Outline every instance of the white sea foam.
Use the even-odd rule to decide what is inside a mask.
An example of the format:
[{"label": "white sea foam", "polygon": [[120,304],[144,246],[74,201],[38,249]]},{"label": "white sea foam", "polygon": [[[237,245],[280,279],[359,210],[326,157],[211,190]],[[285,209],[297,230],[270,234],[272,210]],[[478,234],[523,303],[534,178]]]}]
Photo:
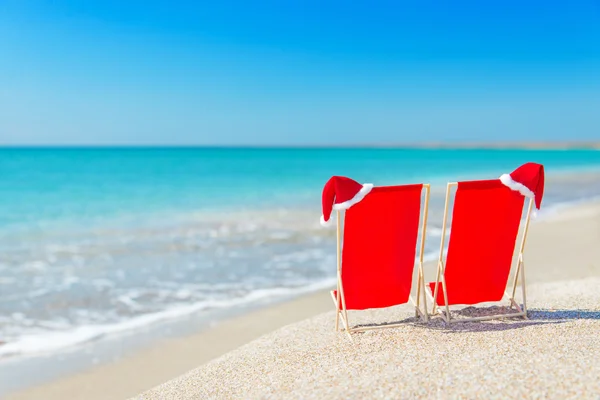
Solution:
[{"label": "white sea foam", "polygon": [[553,203],[548,207],[544,207],[539,211],[537,213],[536,220],[553,219],[562,215],[564,211],[571,210],[576,207],[586,203],[592,202],[596,202],[600,201],[600,196],[594,196],[585,198],[574,200],[565,201]]},{"label": "white sea foam", "polygon": [[[325,279],[302,287],[292,288],[272,288],[256,290],[242,297],[223,300],[209,300],[187,305],[180,304],[159,312],[137,316],[133,318],[112,324],[84,325],[69,330],[59,331],[52,331],[22,336],[13,341],[0,346],[0,359],[5,357],[39,355],[48,354],[74,346],[114,335],[121,334],[143,328],[159,322],[181,318],[207,309],[224,308],[246,305],[263,300],[270,300],[307,293],[334,286],[335,279]],[[19,315],[13,315],[13,318],[19,318]]]},{"label": "white sea foam", "polygon": [[424,262],[428,262],[436,260],[439,255],[438,252],[429,252],[424,254]]},{"label": "white sea foam", "polygon": [[26,263],[22,265],[23,270],[29,271],[36,272],[44,271],[48,265],[46,262],[39,260],[35,261],[33,261]]},{"label": "white sea foam", "polygon": [[[441,237],[443,231],[441,228],[435,227],[428,227],[427,230],[427,236],[430,237]],[[447,229],[446,233],[450,232],[449,231],[449,229]]]},{"label": "white sea foam", "polygon": [[123,295],[118,297],[118,300],[130,308],[131,310],[136,311],[142,310],[143,308],[140,304],[133,300],[131,296]]}]

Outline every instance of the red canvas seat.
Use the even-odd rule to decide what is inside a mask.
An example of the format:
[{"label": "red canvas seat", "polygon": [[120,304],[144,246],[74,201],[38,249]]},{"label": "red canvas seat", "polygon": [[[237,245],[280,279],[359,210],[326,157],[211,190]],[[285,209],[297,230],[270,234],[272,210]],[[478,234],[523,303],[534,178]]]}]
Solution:
[{"label": "red canvas seat", "polygon": [[357,310],[387,307],[408,302],[411,289],[419,227],[422,185],[416,185],[381,187],[375,187],[364,200],[347,210],[344,221],[342,260],[341,273],[346,305],[348,310]]},{"label": "red canvas seat", "polygon": [[[449,305],[458,304],[474,304],[485,302],[500,301],[504,294],[509,275],[523,209],[524,197],[517,192],[511,190],[498,180],[488,180],[484,181],[459,182],[455,197],[451,229],[445,266],[445,278]],[[437,305],[444,305],[443,288],[440,287],[436,301]],[[428,284],[433,294],[435,290],[435,281]]]},{"label": "red canvas seat", "polygon": [[[428,288],[432,295],[434,314],[438,306],[444,306],[446,313],[442,315],[447,322],[451,322],[449,305],[472,305],[485,302],[497,302],[506,297],[517,310],[517,313],[462,319],[460,321],[482,320],[503,317],[526,316],[526,298],[523,253],[533,202],[539,207],[543,193],[544,179],[543,165],[528,163],[520,167],[510,175],[503,175],[500,179],[462,182],[448,184],[442,236],[436,281],[428,284]],[[530,199],[524,226],[524,232],[517,258],[517,266],[511,296],[506,291],[523,211],[524,195]],[[452,223],[445,263],[443,255],[446,225],[451,191],[456,186],[452,216]],[[515,300],[515,289],[520,278],[523,297],[523,308],[519,306]]]},{"label": "red canvas seat", "polygon": [[[343,241],[341,235],[341,224],[338,218],[338,245],[344,244],[338,269],[338,289],[331,292],[338,309],[338,317],[342,313],[343,322],[347,325],[347,310],[363,310],[373,308],[383,308],[407,303],[411,298],[411,290],[421,215],[421,201],[423,186],[427,188],[425,203],[426,208],[430,186],[421,184],[397,186],[374,187],[359,201],[346,210],[343,220]],[[422,247],[421,245],[419,272],[419,292],[424,294],[424,281],[422,275]],[[352,329],[347,326],[348,331],[362,330],[358,328]],[[420,314],[426,318],[426,314]]]}]

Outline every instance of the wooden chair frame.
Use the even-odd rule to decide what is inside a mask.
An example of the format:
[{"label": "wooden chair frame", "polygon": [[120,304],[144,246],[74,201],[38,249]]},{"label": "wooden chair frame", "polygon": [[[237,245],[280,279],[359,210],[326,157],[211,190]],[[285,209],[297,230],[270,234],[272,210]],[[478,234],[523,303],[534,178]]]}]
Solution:
[{"label": "wooden chair frame", "polygon": [[[342,279],[342,274],[341,251],[342,246],[341,213],[338,209],[337,214],[337,297],[334,291],[330,292],[336,311],[335,330],[339,331],[339,324],[340,318],[348,336],[352,339],[351,333],[377,329],[394,328],[402,325],[405,323],[397,323],[372,326],[363,326],[351,328],[348,317],[345,301]],[[420,317],[426,322],[430,321],[427,311],[427,301],[423,269],[424,259],[424,251],[430,192],[430,184],[422,184],[425,191],[425,198],[423,208],[419,254],[417,288],[417,296],[416,303],[411,294],[408,299],[415,308],[415,316]],[[420,308],[420,301],[421,295],[424,305],[424,313]],[[339,307],[340,301],[342,308]]]},{"label": "wooden chair frame", "polygon": [[[522,317],[527,320],[526,290],[525,269],[525,265],[523,255],[528,232],[534,199],[530,199],[527,211],[524,229],[522,236],[516,263],[516,272],[514,276],[512,288],[512,294],[509,296],[507,292],[504,293],[503,300],[508,300],[510,304],[510,309],[514,306],[517,311],[516,313],[500,314],[480,317],[464,318],[451,318],[448,302],[445,277],[445,265],[443,260],[443,256],[449,207],[450,193],[453,188],[458,186],[458,182],[450,182],[447,186],[444,215],[440,248],[434,292],[432,297],[430,291],[426,292],[432,301],[433,305],[431,314],[435,316],[438,306],[436,301],[438,294],[439,285],[441,282],[444,296],[444,303],[445,313],[440,310],[438,311],[446,323],[457,322],[466,322],[481,321],[506,318]],[[521,284],[523,305],[521,308],[515,300],[515,295],[519,277],[521,278]]]}]

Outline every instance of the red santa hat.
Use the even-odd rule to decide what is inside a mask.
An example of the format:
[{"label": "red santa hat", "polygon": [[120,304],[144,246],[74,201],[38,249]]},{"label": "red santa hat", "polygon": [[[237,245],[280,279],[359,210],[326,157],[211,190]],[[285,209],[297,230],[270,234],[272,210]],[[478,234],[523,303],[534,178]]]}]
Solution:
[{"label": "red santa hat", "polygon": [[539,211],[544,191],[544,167],[540,164],[529,162],[519,167],[510,174],[503,174],[500,178],[501,182],[512,190],[517,191],[524,196],[535,200],[536,207]]},{"label": "red santa hat", "polygon": [[373,184],[361,184],[349,178],[340,176],[333,176],[328,181],[323,188],[322,197],[322,215],[320,221],[322,226],[328,226],[332,223],[331,216],[332,210],[346,210],[363,199],[373,188]]}]

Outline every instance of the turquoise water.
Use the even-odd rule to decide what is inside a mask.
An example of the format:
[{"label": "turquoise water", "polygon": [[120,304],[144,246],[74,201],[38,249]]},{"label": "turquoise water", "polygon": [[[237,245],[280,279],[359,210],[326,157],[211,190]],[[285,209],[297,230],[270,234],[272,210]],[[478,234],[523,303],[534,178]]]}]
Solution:
[{"label": "turquoise water", "polygon": [[546,165],[547,185],[542,212],[557,205],[600,195],[600,151],[442,150],[390,149],[213,149],[209,148],[103,149],[0,149],[0,343],[0,357],[56,350],[108,334],[139,328],[160,320],[262,300],[332,285],[335,270],[334,235],[319,226],[321,187],[331,175],[343,175],[377,185],[420,182],[433,183],[432,213],[427,248],[431,253],[438,245],[441,202],[446,182],[464,179],[495,178],[530,160]]},{"label": "turquoise water", "polygon": [[75,221],[144,215],[237,207],[255,208],[281,205],[318,207],[318,193],[323,183],[332,175],[347,175],[359,181],[380,184],[425,180],[444,181],[476,176],[493,177],[502,172],[510,172],[514,167],[531,160],[545,164],[549,173],[566,169],[598,166],[600,155],[598,151],[438,150],[391,149],[191,149],[0,149],[0,169],[2,176],[0,191],[0,227],[55,221]]}]

